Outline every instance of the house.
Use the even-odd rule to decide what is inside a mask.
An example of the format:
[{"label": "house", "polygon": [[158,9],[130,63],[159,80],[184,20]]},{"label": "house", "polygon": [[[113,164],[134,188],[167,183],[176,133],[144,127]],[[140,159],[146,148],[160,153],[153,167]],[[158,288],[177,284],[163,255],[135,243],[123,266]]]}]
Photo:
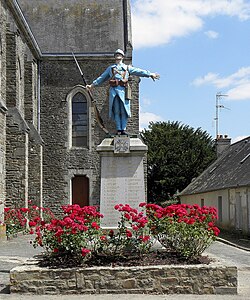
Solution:
[{"label": "house", "polygon": [[212,164],[198,177],[191,182],[179,195],[182,203],[196,204],[208,206],[215,206],[218,210],[218,224],[221,228],[238,230],[244,232],[242,233],[250,234],[250,136],[230,145],[230,141],[227,137],[219,136],[217,140],[218,159]]},{"label": "house", "polygon": [[[107,135],[99,128],[94,108],[89,95],[83,85],[83,81],[72,56],[73,50],[89,84],[114,61],[113,53],[118,48],[124,49],[126,56],[126,64],[132,63],[131,29],[131,17],[129,0],[83,0],[59,0],[0,0],[0,196],[0,217],[4,207],[27,206],[30,199],[38,206],[50,207],[55,213],[60,210],[61,205],[76,203],[82,205],[98,205],[100,194],[100,160],[96,148]],[[103,120],[110,132],[115,131],[115,124],[108,119],[107,85],[93,91],[96,104]],[[131,104],[132,115],[128,123],[128,132],[139,133],[139,105],[138,96],[139,79],[131,78],[133,97]],[[79,124],[74,123],[76,119],[80,120]],[[79,104],[82,110],[78,111]]]}]

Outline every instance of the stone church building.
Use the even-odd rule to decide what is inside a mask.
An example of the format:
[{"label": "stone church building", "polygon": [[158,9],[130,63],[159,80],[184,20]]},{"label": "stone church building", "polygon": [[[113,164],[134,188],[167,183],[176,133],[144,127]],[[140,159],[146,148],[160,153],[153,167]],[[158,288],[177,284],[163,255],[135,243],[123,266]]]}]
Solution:
[{"label": "stone church building", "polygon": [[[0,217],[4,207],[27,206],[30,199],[37,206],[51,207],[55,213],[63,204],[98,205],[100,196],[100,160],[96,148],[107,135],[98,125],[93,105],[89,96],[84,87],[83,81],[72,56],[72,50],[76,56],[87,82],[90,83],[114,61],[113,53],[118,48],[124,49],[126,56],[125,63],[132,63],[130,0],[0,0]],[[108,111],[107,84],[93,90],[93,95],[103,121],[110,132],[115,132],[115,124],[108,119]],[[131,104],[132,116],[129,120],[128,131],[137,134],[139,130],[139,118],[138,91],[139,79],[131,78],[133,97]]]}]

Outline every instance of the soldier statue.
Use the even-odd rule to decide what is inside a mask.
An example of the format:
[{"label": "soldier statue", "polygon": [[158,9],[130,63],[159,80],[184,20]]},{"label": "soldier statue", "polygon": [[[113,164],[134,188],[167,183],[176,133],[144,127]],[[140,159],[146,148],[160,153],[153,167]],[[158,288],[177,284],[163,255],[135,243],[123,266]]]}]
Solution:
[{"label": "soldier statue", "polygon": [[130,75],[133,75],[141,77],[151,77],[153,80],[161,78],[159,74],[133,67],[134,66],[124,64],[123,61],[124,57],[124,53],[121,49],[117,49],[114,54],[115,64],[110,66],[96,79],[90,85],[86,85],[87,90],[90,91],[96,86],[98,86],[109,79],[110,90],[109,88],[109,117],[115,121],[116,125],[117,135],[127,135],[126,129],[128,117],[132,116],[131,115],[130,106],[130,100],[131,96],[126,93],[126,89],[128,89],[128,79]]}]

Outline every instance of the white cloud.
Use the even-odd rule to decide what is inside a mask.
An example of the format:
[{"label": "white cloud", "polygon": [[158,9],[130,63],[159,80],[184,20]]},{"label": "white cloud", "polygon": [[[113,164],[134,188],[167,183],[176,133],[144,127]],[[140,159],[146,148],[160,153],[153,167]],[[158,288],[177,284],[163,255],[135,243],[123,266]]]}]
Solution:
[{"label": "white cloud", "polygon": [[144,112],[140,111],[139,119],[140,125],[139,123],[140,131],[148,127],[149,123],[149,122],[153,122],[162,121],[163,119],[162,117],[153,113],[149,112]]},{"label": "white cloud", "polygon": [[227,89],[227,91],[223,93],[229,94],[228,95],[228,100],[249,100],[250,98],[250,67],[243,67],[239,69],[239,70],[232,74],[226,77],[220,77],[220,75],[215,73],[211,73],[211,72],[202,77],[199,77],[193,80],[192,84],[196,86],[200,86],[202,85],[209,84],[214,86],[219,89]]},{"label": "white cloud", "polygon": [[132,3],[132,12],[133,44],[135,48],[152,47],[168,43],[173,39],[177,37],[185,36],[202,28],[204,22],[203,18],[211,16],[220,15],[234,16],[239,18],[241,20],[246,20],[250,18],[250,3],[244,0],[205,0],[174,0],[134,0]]},{"label": "white cloud", "polygon": [[227,93],[229,97],[227,98],[230,100],[249,100],[250,98],[250,81],[247,82],[247,83],[239,85],[233,88],[228,90]]},{"label": "white cloud", "polygon": [[210,30],[208,31],[205,32],[205,33],[209,38],[213,39],[217,39],[219,35],[218,32],[217,32]]},{"label": "white cloud", "polygon": [[238,136],[234,138],[232,138],[232,142],[230,143],[235,143],[241,140],[246,138],[248,136]]},{"label": "white cloud", "polygon": [[206,84],[208,84],[216,82],[216,79],[217,81],[219,75],[214,73],[209,73],[202,77],[199,77],[193,80],[192,84],[196,86],[200,86]]}]

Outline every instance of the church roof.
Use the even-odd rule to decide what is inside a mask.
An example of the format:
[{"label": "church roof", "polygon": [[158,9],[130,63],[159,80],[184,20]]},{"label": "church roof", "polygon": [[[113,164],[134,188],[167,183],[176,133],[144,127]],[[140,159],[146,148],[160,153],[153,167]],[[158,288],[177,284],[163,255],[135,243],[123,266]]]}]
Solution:
[{"label": "church roof", "polygon": [[129,0],[36,0],[17,0],[25,18],[33,33],[43,54],[62,54],[74,52],[84,54],[111,54],[118,48],[126,50],[126,46],[131,42],[131,34],[130,7]]},{"label": "church roof", "polygon": [[242,140],[233,144],[212,164],[198,177],[191,182],[179,195],[188,195],[202,193],[221,189],[234,188],[244,186],[250,186],[250,136]]}]

